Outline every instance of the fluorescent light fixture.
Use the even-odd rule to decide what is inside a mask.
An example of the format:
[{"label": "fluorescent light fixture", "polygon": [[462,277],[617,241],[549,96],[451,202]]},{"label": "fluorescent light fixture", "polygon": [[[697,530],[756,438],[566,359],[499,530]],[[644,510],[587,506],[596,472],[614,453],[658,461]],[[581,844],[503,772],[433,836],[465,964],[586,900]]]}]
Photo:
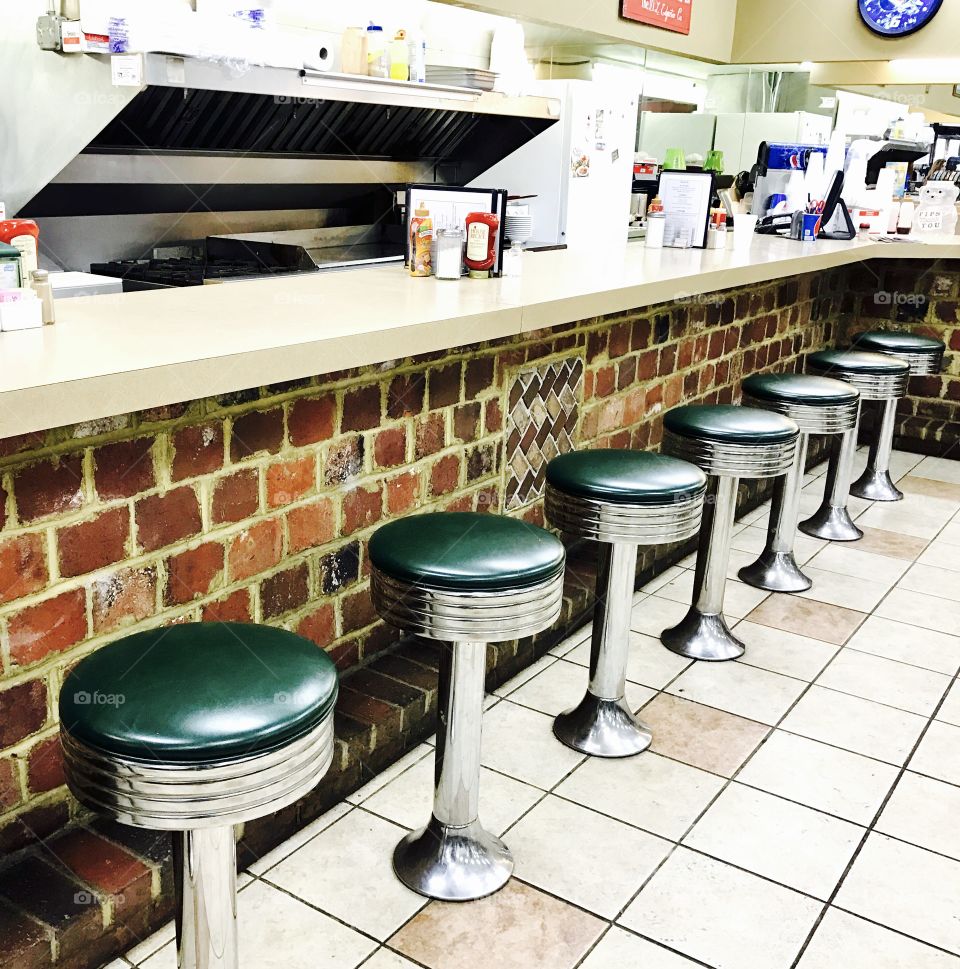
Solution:
[{"label": "fluorescent light fixture", "polygon": [[801,71],[806,72],[812,71],[815,65],[812,61],[803,61],[799,66]]}]

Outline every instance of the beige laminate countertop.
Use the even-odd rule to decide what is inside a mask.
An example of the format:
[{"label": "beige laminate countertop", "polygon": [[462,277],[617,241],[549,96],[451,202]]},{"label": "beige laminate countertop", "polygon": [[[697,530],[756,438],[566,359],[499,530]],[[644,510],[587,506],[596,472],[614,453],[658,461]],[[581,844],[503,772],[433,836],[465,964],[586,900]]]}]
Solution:
[{"label": "beige laminate countertop", "polygon": [[914,244],[820,242],[808,244],[758,235],[748,250],[649,250],[637,242],[614,251],[562,251],[526,254],[522,278],[453,282],[410,278],[399,265],[169,290],[59,300],[55,327],[0,334],[0,438],[355,367],[522,333],[549,326],[753,283],[879,258],[911,259],[960,258],[960,238]]}]

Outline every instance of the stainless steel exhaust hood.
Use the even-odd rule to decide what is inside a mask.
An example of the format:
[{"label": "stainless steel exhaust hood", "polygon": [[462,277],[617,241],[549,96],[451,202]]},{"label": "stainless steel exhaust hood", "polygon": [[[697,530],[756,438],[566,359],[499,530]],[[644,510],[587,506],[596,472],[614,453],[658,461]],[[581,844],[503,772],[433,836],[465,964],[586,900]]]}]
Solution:
[{"label": "stainless steel exhaust hood", "polygon": [[[100,114],[82,152],[22,208],[23,215],[41,220],[41,244],[52,261],[67,268],[87,268],[90,262],[144,257],[144,239],[188,240],[224,233],[382,224],[393,219],[394,191],[411,182],[467,183],[556,122],[560,105],[553,98],[525,97],[282,68],[251,67],[240,70],[223,63],[162,54],[138,55],[141,86],[132,100],[118,99],[118,113],[105,127]],[[264,220],[272,212],[279,213],[276,225]]]}]

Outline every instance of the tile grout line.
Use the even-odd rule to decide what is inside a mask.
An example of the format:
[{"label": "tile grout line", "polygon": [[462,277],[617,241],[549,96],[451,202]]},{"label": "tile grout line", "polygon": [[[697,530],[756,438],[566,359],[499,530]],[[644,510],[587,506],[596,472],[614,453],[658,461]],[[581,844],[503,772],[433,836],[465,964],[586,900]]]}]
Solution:
[{"label": "tile grout line", "polygon": [[[953,686],[952,682],[944,692],[900,768],[896,779],[889,789],[859,843],[855,849],[830,895],[791,965],[789,969],[797,968],[827,913],[832,906],[853,866],[859,858],[871,834],[875,832],[877,823],[908,769],[908,766],[937,716]],[[887,593],[871,612],[872,616],[891,593]],[[950,522],[946,522],[928,544],[941,534]]]}]

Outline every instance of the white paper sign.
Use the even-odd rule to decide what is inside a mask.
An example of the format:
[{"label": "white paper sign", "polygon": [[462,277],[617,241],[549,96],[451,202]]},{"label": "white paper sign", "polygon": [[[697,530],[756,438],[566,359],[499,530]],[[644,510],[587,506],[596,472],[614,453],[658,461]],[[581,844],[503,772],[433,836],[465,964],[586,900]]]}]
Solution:
[{"label": "white paper sign", "polygon": [[141,87],[143,83],[143,64],[141,54],[123,54],[111,56],[111,77],[113,86],[122,86]]}]

